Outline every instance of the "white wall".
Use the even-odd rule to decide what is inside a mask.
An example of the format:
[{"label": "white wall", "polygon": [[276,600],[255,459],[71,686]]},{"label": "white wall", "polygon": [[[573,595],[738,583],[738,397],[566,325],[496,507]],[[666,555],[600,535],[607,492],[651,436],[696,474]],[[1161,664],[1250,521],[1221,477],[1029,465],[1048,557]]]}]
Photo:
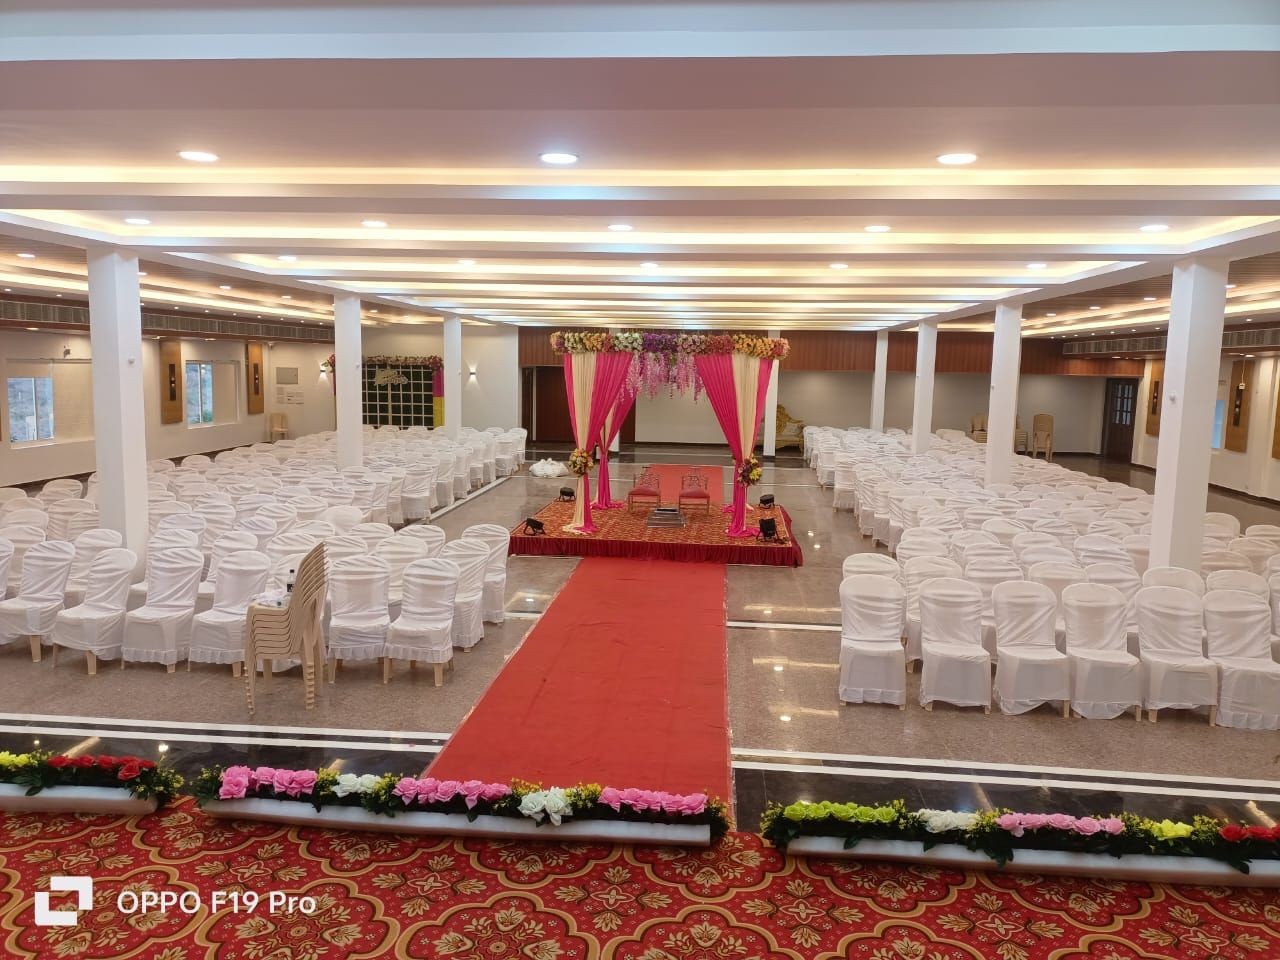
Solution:
[{"label": "white wall", "polygon": [[709,401],[704,395],[695,402],[691,395],[668,396],[666,392],[661,392],[653,399],[643,392],[636,400],[636,442],[700,443],[724,444],[725,438]]}]

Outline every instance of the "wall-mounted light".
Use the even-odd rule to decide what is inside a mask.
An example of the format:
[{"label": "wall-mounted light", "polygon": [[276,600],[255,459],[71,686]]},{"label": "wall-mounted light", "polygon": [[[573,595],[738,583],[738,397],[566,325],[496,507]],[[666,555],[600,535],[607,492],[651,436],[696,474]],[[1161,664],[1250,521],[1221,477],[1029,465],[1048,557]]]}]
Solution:
[{"label": "wall-mounted light", "polygon": [[471,366],[469,370],[469,374],[470,378],[476,378],[477,374],[477,369],[475,366]]}]

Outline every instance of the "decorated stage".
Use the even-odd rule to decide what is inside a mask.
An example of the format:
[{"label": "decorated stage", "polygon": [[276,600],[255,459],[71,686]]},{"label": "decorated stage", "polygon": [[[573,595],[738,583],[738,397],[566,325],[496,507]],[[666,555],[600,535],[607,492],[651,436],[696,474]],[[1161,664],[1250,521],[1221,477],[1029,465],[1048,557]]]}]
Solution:
[{"label": "decorated stage", "polygon": [[708,487],[711,497],[708,510],[698,506],[685,509],[686,526],[650,528],[647,524],[651,503],[629,510],[625,504],[626,489],[615,493],[624,503],[617,509],[593,509],[592,517],[598,529],[595,533],[582,535],[565,532],[563,528],[573,520],[574,503],[552,501],[533,517],[544,525],[546,534],[526,535],[523,523],[512,529],[510,555],[565,556],[631,558],[797,567],[803,564],[803,552],[792,536],[790,517],[781,505],[767,509],[748,507],[747,523],[756,527],[762,518],[773,518],[777,524],[780,542],[762,542],[753,538],[735,538],[727,535],[730,516],[721,508],[722,467],[659,466],[647,468],[662,477],[663,503],[674,506],[683,475],[699,471],[711,479]]}]

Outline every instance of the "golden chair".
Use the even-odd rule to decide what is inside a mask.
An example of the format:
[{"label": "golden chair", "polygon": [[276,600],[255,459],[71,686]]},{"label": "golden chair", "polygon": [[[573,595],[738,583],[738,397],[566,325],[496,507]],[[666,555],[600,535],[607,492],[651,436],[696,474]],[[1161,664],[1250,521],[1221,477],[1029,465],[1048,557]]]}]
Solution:
[{"label": "golden chair", "polygon": [[791,417],[784,406],[780,404],[777,406],[775,451],[792,446],[799,447],[802,454],[804,449],[803,432],[806,425],[804,421]]}]

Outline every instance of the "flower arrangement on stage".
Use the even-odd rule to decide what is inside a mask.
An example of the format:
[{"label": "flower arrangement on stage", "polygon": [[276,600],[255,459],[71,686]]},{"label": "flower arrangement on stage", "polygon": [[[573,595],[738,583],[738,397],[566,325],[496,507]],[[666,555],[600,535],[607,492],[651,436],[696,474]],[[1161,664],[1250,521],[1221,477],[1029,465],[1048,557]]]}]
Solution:
[{"label": "flower arrangement on stage", "polygon": [[743,461],[738,471],[738,482],[745,486],[750,486],[759,483],[762,477],[762,467],[759,459],[753,455]]},{"label": "flower arrangement on stage", "polygon": [[126,790],[134,797],[140,799],[154,798],[161,804],[169,802],[183,784],[183,778],[174,770],[150,760],[132,756],[88,755],[69,756],[38,751],[18,754],[0,750],[0,783],[10,783],[27,787],[25,796],[33,796],[47,789],[65,786],[100,787],[115,787]]},{"label": "flower arrangement on stage", "polygon": [[365,365],[393,367],[429,367],[438,372],[443,370],[444,363],[441,357],[436,355],[422,356],[378,356],[364,357]]},{"label": "flower arrangement on stage", "polygon": [[529,819],[538,825],[558,826],[570,821],[586,819],[709,825],[714,840],[730,829],[726,805],[703,794],[678,794],[629,788],[623,790],[589,783],[567,788],[542,786],[517,780],[510,784],[408,777],[400,774],[339,774],[331,770],[295,770],[266,767],[231,766],[204,769],[193,785],[199,802],[263,799],[307,803],[318,811],[327,806],[354,806],[389,817],[409,811],[465,815],[471,821],[482,815]]},{"label": "flower arrangement on stage", "polygon": [[591,451],[583,448],[575,448],[568,460],[568,464],[569,468],[575,475],[582,476],[588,473],[596,465],[591,455]]},{"label": "flower arrangement on stage", "polygon": [[816,836],[843,838],[846,850],[862,840],[919,841],[925,849],[944,843],[958,844],[988,856],[1000,866],[1012,860],[1019,849],[1105,854],[1117,857],[1136,854],[1205,857],[1225,862],[1246,873],[1251,859],[1280,859],[1280,827],[1244,825],[1197,815],[1191,822],[1149,819],[1131,814],[1077,817],[1061,813],[1041,814],[1003,810],[972,812],[924,809],[909,811],[902,801],[870,806],[849,803],[805,802],[769,806],[761,821],[761,834],[780,849],[799,837]]}]

